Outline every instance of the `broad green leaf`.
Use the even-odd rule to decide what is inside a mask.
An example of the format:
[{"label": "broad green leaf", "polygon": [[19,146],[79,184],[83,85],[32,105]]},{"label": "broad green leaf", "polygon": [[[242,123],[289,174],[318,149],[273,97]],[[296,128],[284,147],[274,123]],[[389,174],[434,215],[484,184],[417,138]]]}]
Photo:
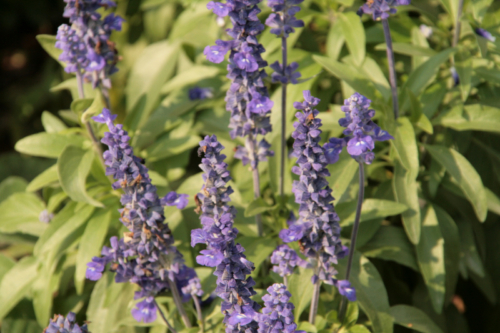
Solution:
[{"label": "broad green leaf", "polygon": [[347,332],[348,333],[370,333],[369,329],[362,325],[356,325],[351,327],[350,327]]},{"label": "broad green leaf", "polygon": [[346,313],[344,318],[343,319],[342,326],[346,328],[348,328],[357,322],[359,314],[359,308],[357,302],[348,302]]},{"label": "broad green leaf", "polygon": [[65,66],[64,63],[59,60],[59,56],[61,55],[62,51],[62,50],[55,47],[56,40],[56,36],[52,35],[41,34],[36,36],[37,41],[39,42],[42,47],[51,57],[57,61],[62,65]]},{"label": "broad green leaf", "polygon": [[[428,49],[430,48],[427,39],[418,27],[414,26],[411,30],[411,40],[412,44],[416,46],[421,48]],[[417,68],[423,63],[428,60],[429,56],[421,56],[415,55],[413,56],[412,57],[412,69],[416,69]]]},{"label": "broad green leaf", "polygon": [[500,215],[500,199],[497,195],[487,188],[485,187],[486,194],[488,203],[488,210],[497,214],[498,215]]},{"label": "broad green leaf", "polygon": [[27,182],[23,178],[15,176],[11,176],[3,180],[0,184],[0,202],[1,202],[8,198],[12,194],[25,191],[27,186]]},{"label": "broad green leaf", "polygon": [[33,300],[33,304],[35,315],[40,326],[45,327],[48,325],[52,312],[53,298],[53,294],[58,288],[62,276],[61,272],[56,272],[57,262],[43,262],[39,270],[37,278],[32,286]]},{"label": "broad green leaf", "polygon": [[74,100],[73,100],[71,104],[70,109],[78,115],[80,115],[91,106],[94,101],[94,98],[79,98]]},{"label": "broad green leaf", "polygon": [[39,221],[39,215],[45,208],[43,202],[35,195],[31,193],[15,193],[0,204],[0,232],[7,233],[14,233],[19,232],[28,234],[38,236],[46,229],[47,225]]},{"label": "broad green leaf", "polygon": [[339,56],[343,46],[345,42],[345,37],[343,34],[343,30],[341,25],[337,20],[331,24],[330,29],[328,33],[326,44],[326,54],[330,59],[337,60]]},{"label": "broad green leaf", "polygon": [[416,143],[414,130],[408,118],[402,117],[397,120],[397,130],[394,136],[396,140],[392,141],[397,152],[401,163],[404,168],[408,171],[408,176],[411,181],[417,178],[419,171],[419,164],[417,143]]},{"label": "broad green leaf", "polygon": [[75,279],[75,286],[78,294],[82,294],[85,280],[85,275],[88,261],[89,263],[93,256],[99,256],[112,216],[112,211],[108,209],[109,210],[100,210],[96,211],[89,221],[87,225],[80,241],[76,262]]},{"label": "broad green leaf", "polygon": [[48,111],[44,111],[42,114],[41,118],[42,124],[44,128],[47,133],[57,133],[66,129],[67,129],[67,126],[58,118]]},{"label": "broad green leaf", "polygon": [[337,163],[328,165],[328,169],[330,172],[330,177],[326,177],[332,190],[332,194],[337,200],[341,198],[344,193],[353,179],[358,174],[359,164],[346,153],[341,154],[339,161]]},{"label": "broad green leaf", "polygon": [[1,321],[17,303],[25,296],[29,293],[30,287],[31,285],[37,277],[37,268],[39,264],[35,257],[26,257],[22,259],[6,273],[0,283],[0,298],[3,302],[0,302],[0,319]]},{"label": "broad green leaf", "polygon": [[[211,12],[206,9],[206,4],[197,2],[187,10],[185,10],[178,16],[176,21],[169,36],[170,42],[179,41],[183,43],[189,44],[199,48],[204,48],[209,43],[217,38],[217,34],[220,30],[215,21]],[[204,27],[201,29],[198,27]]]},{"label": "broad green leaf", "polygon": [[[377,219],[400,214],[406,211],[409,208],[404,204],[398,203],[393,201],[378,199],[365,199],[363,203],[361,212],[360,221],[365,221]],[[343,203],[336,205],[336,210],[341,220],[341,224],[343,227],[348,226],[353,224],[355,219],[355,213],[357,202],[353,201],[351,202]]]},{"label": "broad green leaf", "polygon": [[475,0],[470,2],[471,7],[472,5],[472,10],[474,18],[480,23],[482,22],[483,18],[487,12],[493,0]]},{"label": "broad green leaf", "polygon": [[462,101],[466,101],[469,95],[471,87],[472,69],[472,58],[470,53],[464,50],[462,50],[454,55],[455,63],[455,68],[459,77],[459,82],[461,91]]},{"label": "broad green leaf", "polygon": [[408,240],[403,229],[392,226],[382,226],[368,243],[367,243],[358,250],[366,257],[373,257],[393,261],[417,271],[419,271],[414,250],[412,245]]},{"label": "broad green leaf", "polygon": [[204,79],[210,78],[216,76],[220,72],[219,68],[211,66],[206,66],[196,65],[191,67],[187,70],[180,73],[165,83],[161,89],[161,93],[164,94],[168,93],[174,90],[182,88],[187,85],[195,84],[200,81]]},{"label": "broad green leaf", "polygon": [[355,69],[350,66],[325,57],[314,55],[313,59],[324,68],[338,78],[344,81],[355,90],[361,94],[372,100],[380,99],[381,96],[372,82],[361,75]]},{"label": "broad green leaf", "polygon": [[395,305],[390,308],[390,312],[393,317],[396,324],[406,327],[418,332],[429,333],[443,333],[441,329],[422,311],[418,308],[407,305]]},{"label": "broad green leaf", "polygon": [[466,158],[458,152],[456,150],[442,146],[436,145],[425,145],[425,147],[435,160],[439,162],[456,181],[473,207],[479,220],[483,222],[485,221],[487,214],[487,199],[481,178],[474,168]]},{"label": "broad green leaf", "polygon": [[458,220],[456,222],[458,227],[460,238],[461,244],[461,256],[465,261],[465,263],[468,269],[473,272],[477,275],[481,277],[485,277],[485,271],[483,263],[478,251],[474,237],[474,232],[470,221]]},{"label": "broad green leaf", "polygon": [[397,202],[404,204],[410,208],[402,213],[403,226],[410,241],[414,244],[418,244],[420,239],[421,227],[420,208],[418,194],[418,183],[411,177],[409,172],[404,168],[398,160],[394,160],[394,166],[393,189],[395,197]]},{"label": "broad green leaf", "polygon": [[441,233],[443,235],[444,241],[445,268],[446,286],[445,302],[450,301],[455,292],[455,289],[458,278],[460,255],[461,250],[460,247],[460,243],[459,232],[457,226],[453,220],[448,214],[448,213],[438,206],[433,206],[438,220]]},{"label": "broad green leaf", "polygon": [[492,305],[495,305],[497,301],[497,292],[492,278],[486,269],[485,271],[485,275],[482,277],[478,275],[472,271],[468,272],[471,279],[477,287]]},{"label": "broad green leaf", "polygon": [[30,318],[20,317],[6,317],[2,322],[2,328],[5,332],[12,333],[38,333],[43,331],[43,327],[39,326],[36,320]]},{"label": "broad green leaf", "polygon": [[[69,90],[72,96],[73,100],[79,99],[79,95],[77,82],[76,78],[73,77],[62,82],[55,86],[50,89],[51,92],[55,92],[65,90]],[[97,89],[93,89],[92,83],[84,83],[84,95],[88,98],[94,98]],[[78,118],[76,116],[73,121],[78,122]],[[61,114],[62,111],[58,112]]]},{"label": "broad green leaf", "polygon": [[[394,53],[402,54],[409,56],[423,56],[430,57],[436,54],[436,52],[430,48],[419,46],[414,45],[407,43],[393,43],[393,49]],[[386,51],[388,45],[384,44],[379,44],[375,46],[375,50]]]},{"label": "broad green leaf", "polygon": [[65,135],[53,133],[46,133],[42,132],[42,133],[33,134],[20,140],[16,143],[15,148],[18,152],[34,156],[38,156],[52,158],[58,158],[66,146],[71,145],[79,147],[83,146],[85,140],[82,136],[76,135]]},{"label": "broad green leaf", "polygon": [[104,98],[102,95],[102,93],[98,92],[90,105],[85,108],[81,117],[81,121],[84,123],[88,122],[92,116],[96,115],[101,113],[104,107],[105,108],[106,107],[105,103]]},{"label": "broad green leaf", "polygon": [[194,195],[201,191],[203,181],[202,180],[202,174],[201,172],[192,176],[191,176],[184,181],[179,187],[176,191],[179,193],[188,194],[189,196],[189,200],[188,204],[186,208],[194,207],[195,205],[194,199]]},{"label": "broad green leaf", "polygon": [[276,240],[272,238],[252,237],[244,236],[246,237],[240,237],[235,241],[241,244],[245,249],[245,254],[248,260],[254,263],[255,267],[253,274],[255,276],[257,275],[260,269],[262,264],[271,254],[275,249],[277,245]]},{"label": "broad green leaf", "polygon": [[55,164],[41,173],[32,180],[28,185],[26,189],[27,192],[33,192],[38,190],[46,186],[59,180],[59,177],[57,171],[57,164]]},{"label": "broad green leaf", "polygon": [[350,52],[353,57],[354,62],[359,66],[363,63],[365,56],[366,52],[365,45],[365,37],[364,28],[362,23],[358,15],[352,11],[342,13],[338,13],[339,21],[342,28],[343,33],[345,37],[345,41]]},{"label": "broad green leaf", "polygon": [[94,152],[91,150],[86,150],[73,146],[67,146],[58,159],[57,168],[60,183],[65,192],[75,201],[88,203],[98,207],[103,207],[102,203],[92,198],[86,191],[86,179],[89,173],[94,156]]},{"label": "broad green leaf", "polygon": [[4,255],[5,254],[0,253],[0,281],[1,281],[3,277],[11,268],[15,266],[16,262],[12,259],[11,258]]},{"label": "broad green leaf", "polygon": [[[351,272],[350,281],[353,286],[356,290],[356,295],[358,304],[371,321],[372,326],[374,333],[393,333],[393,320],[389,312],[390,308],[387,293],[383,282],[376,268],[366,257],[363,256],[355,250]],[[337,267],[339,272],[338,277],[345,277],[346,264],[347,260],[341,260]]]},{"label": "broad green leaf", "polygon": [[437,313],[441,313],[443,307],[445,294],[445,260],[444,239],[442,235],[437,216],[432,206],[429,206],[423,220],[420,242],[417,244],[416,249],[419,267],[427,287],[434,309]]},{"label": "broad green leaf", "polygon": [[411,114],[410,119],[412,123],[419,128],[423,130],[429,134],[433,134],[433,128],[432,124],[425,114],[423,113],[421,104],[417,97],[408,89],[407,93],[409,97]]},{"label": "broad green leaf", "polygon": [[167,136],[158,140],[152,145],[143,152],[143,157],[149,161],[156,161],[164,158],[173,156],[198,146],[200,139],[198,136],[190,135],[178,138],[174,138]]},{"label": "broad green leaf", "polygon": [[473,130],[500,133],[500,109],[488,106],[483,106],[479,104],[470,104],[463,107],[459,105],[452,108],[447,111],[434,120],[433,123],[445,126],[460,131]]},{"label": "broad green leaf", "polygon": [[267,203],[261,198],[257,198],[250,203],[245,210],[244,216],[247,217],[255,216],[256,215],[274,209],[274,206],[271,206]]},{"label": "broad green leaf", "polygon": [[292,295],[290,301],[295,305],[294,314],[294,318],[299,318],[303,311],[307,308],[311,301],[311,296],[313,293],[314,286],[311,282],[311,279],[314,272],[310,269],[305,269],[300,267],[297,271],[288,278],[288,289]]}]

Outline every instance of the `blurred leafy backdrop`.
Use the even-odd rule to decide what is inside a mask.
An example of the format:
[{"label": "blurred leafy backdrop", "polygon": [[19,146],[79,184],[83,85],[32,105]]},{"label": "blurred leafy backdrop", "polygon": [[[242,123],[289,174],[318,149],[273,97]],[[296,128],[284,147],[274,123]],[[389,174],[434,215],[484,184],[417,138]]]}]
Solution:
[{"label": "blurred leafy backdrop", "polygon": [[[362,1],[344,0],[304,1],[299,17],[307,24],[290,38],[290,61],[297,61],[303,78],[312,79],[289,88],[288,128],[291,133],[294,112],[291,101],[302,100],[301,91],[309,89],[323,101],[319,104],[325,137],[340,136],[340,104],[356,90],[373,100],[379,123],[397,138],[392,144],[378,147],[376,160],[367,170],[367,193],[357,249],[357,283],[360,311],[352,307],[349,318],[377,332],[390,332],[395,319],[394,331],[449,332],[497,332],[500,323],[498,299],[500,288],[500,139],[500,66],[500,37],[493,44],[473,33],[478,26],[500,36],[500,1],[465,1],[459,47],[450,48],[457,9],[457,0],[420,0],[389,20],[395,48],[402,118],[397,123],[392,119],[384,39],[381,24],[354,14]],[[4,35],[1,48],[0,195],[0,315],[2,332],[40,332],[54,313],[78,312],[78,318],[91,320],[91,332],[147,332],[129,316],[134,286],[112,284],[110,274],[97,283],[84,281],[85,263],[98,252],[103,242],[122,231],[116,213],[120,203],[95,159],[82,174],[84,198],[66,189],[59,166],[68,156],[68,144],[86,152],[90,146],[80,126],[80,114],[92,101],[77,100],[75,82],[42,48],[34,36],[41,34],[54,35],[62,19],[63,1],[1,1],[0,25]],[[258,239],[248,205],[253,197],[250,173],[230,154],[236,143],[228,135],[229,113],[224,110],[224,95],[229,85],[224,64],[208,64],[201,51],[222,35],[224,28],[206,8],[206,1],[142,0],[118,1],[116,12],[126,18],[123,31],[112,36],[121,55],[120,71],[113,76],[112,109],[130,132],[136,154],[144,158],[160,195],[172,190],[193,195],[201,188],[196,147],[202,135],[215,133],[225,147],[234,181],[233,201],[239,212],[236,223],[246,254],[256,265],[257,290],[262,290],[280,277],[266,273],[269,268],[266,259],[278,242],[277,233],[284,225],[284,218],[274,208],[276,188],[276,158],[261,164],[263,197],[269,208],[265,214],[266,240]],[[331,169],[330,181],[345,238],[349,236],[358,185],[356,163],[345,155]],[[337,309],[339,298],[329,286],[322,292],[319,314],[323,319],[314,326],[307,326],[307,272],[303,272],[289,282],[302,327],[309,332],[329,331],[336,321],[330,310]],[[182,213],[167,209],[167,220],[189,265],[194,266],[196,251],[189,246],[190,230],[200,225],[191,203]],[[267,50],[264,57],[270,64],[279,58],[279,40],[266,30],[259,40]],[[215,98],[202,101],[189,101],[187,91],[194,86],[213,87]],[[221,329],[221,317],[214,304],[203,309],[214,333]],[[208,268],[196,268],[208,294],[215,283]],[[275,149],[279,146],[278,112],[273,110],[272,120],[275,130],[268,138]],[[45,208],[56,215],[49,225],[41,223],[38,216]],[[40,38],[41,43],[52,56],[58,56],[50,38]],[[450,71],[452,58],[461,79],[459,86],[454,86]],[[433,28],[433,35],[427,40],[418,27],[423,23]],[[279,105],[280,88],[269,83],[275,105]],[[422,313],[407,309],[406,304],[422,310],[432,321],[421,319]],[[287,173],[286,193],[291,194],[291,172]],[[158,322],[149,332],[162,332],[166,329]],[[271,11],[262,3],[261,22]],[[93,207],[91,197],[105,204],[105,208]],[[172,310],[172,300],[165,296],[163,303]],[[365,332],[358,324],[348,332]],[[91,87],[86,87],[87,97],[95,97]]]}]

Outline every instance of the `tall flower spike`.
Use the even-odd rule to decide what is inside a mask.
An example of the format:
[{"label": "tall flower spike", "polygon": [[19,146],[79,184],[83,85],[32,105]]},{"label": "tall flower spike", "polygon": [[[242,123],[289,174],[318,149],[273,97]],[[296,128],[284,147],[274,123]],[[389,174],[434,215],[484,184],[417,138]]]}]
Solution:
[{"label": "tall flower spike", "polygon": [[113,125],[116,115],[112,115],[108,109],[104,109],[100,115],[93,117],[94,121],[107,124],[109,130],[101,141],[110,148],[104,154],[106,166],[106,175],[111,175],[117,181],[111,186],[116,190],[121,188],[124,193],[121,198],[121,202],[124,208],[120,210],[121,214],[120,220],[128,230],[120,240],[116,237],[111,237],[111,247],[103,247],[102,257],[94,257],[88,265],[86,275],[89,280],[97,280],[101,277],[106,265],[112,262],[111,271],[116,272],[115,282],[130,282],[135,283],[141,287],[141,291],[136,292],[135,299],[146,297],[132,312],[136,319],[150,322],[156,320],[156,308],[153,297],[160,292],[170,287],[169,280],[182,285],[186,276],[191,280],[196,275],[193,271],[186,275],[184,270],[191,270],[185,266],[183,257],[174,245],[174,239],[168,226],[164,221],[163,205],[176,205],[180,210],[187,205],[186,195],[173,192],[168,193],[163,199],[159,198],[148,174],[148,170],[134,154],[128,143],[130,138],[121,124]]},{"label": "tall flower spike", "polygon": [[291,297],[290,292],[286,289],[285,285],[276,283],[267,288],[268,293],[262,297],[265,305],[262,310],[262,314],[259,323],[259,333],[305,333],[305,331],[296,331],[297,325],[294,321],[294,314],[293,316],[294,305],[289,301]]},{"label": "tall flower spike", "polygon": [[372,15],[373,20],[383,20],[389,18],[390,14],[394,14],[398,11],[395,7],[402,5],[409,5],[411,2],[411,0],[367,0],[367,2],[358,9],[358,15],[367,14]]},{"label": "tall flower spike", "polygon": [[229,205],[230,200],[229,195],[234,191],[226,184],[231,178],[227,169],[227,165],[224,161],[225,157],[221,152],[224,148],[214,136],[207,136],[200,143],[199,152],[204,154],[200,167],[203,171],[204,184],[200,193],[196,194],[195,201],[199,203],[200,218],[203,228],[192,230],[191,237],[191,246],[204,242],[207,246],[196,259],[199,264],[216,268],[214,273],[217,277],[217,284],[216,293],[222,300],[221,311],[225,314],[226,333],[257,333],[257,325],[259,305],[250,298],[257,293],[252,289],[255,284],[254,280],[249,276],[254,268],[253,263],[247,260],[244,254],[244,248],[239,244],[235,244],[235,240],[238,230],[233,225],[236,212],[235,208]]},{"label": "tall flower spike", "polygon": [[[226,31],[233,40],[227,41],[217,40],[215,46],[206,46],[204,53],[209,61],[216,63],[222,62],[226,54],[230,51],[227,77],[233,82],[226,95],[226,109],[231,112],[231,118],[229,126],[232,129],[230,133],[232,138],[239,137],[248,137],[244,148],[240,147],[239,152],[236,157],[242,159],[244,164],[250,163],[253,169],[257,168],[258,162],[266,160],[268,156],[272,156],[273,152],[269,150],[270,145],[263,138],[259,144],[256,136],[266,134],[271,131],[270,114],[273,103],[269,98],[267,89],[264,85],[263,80],[266,74],[263,69],[268,63],[263,60],[261,55],[265,50],[261,44],[257,41],[257,37],[264,29],[256,15],[261,12],[257,5],[262,0],[227,0],[227,3],[209,2],[207,7],[220,17],[229,16],[233,26]],[[256,148],[260,146],[259,153]]]},{"label": "tall flower spike", "polygon": [[[293,146],[294,150],[293,155],[298,158],[297,162],[298,166],[293,166],[292,171],[299,176],[299,180],[293,182],[292,191],[295,195],[295,202],[300,203],[298,220],[290,220],[289,229],[285,229],[280,232],[280,238],[286,243],[296,241],[300,244],[301,252],[313,262],[316,269],[311,282],[315,283],[318,279],[328,284],[339,286],[335,276],[337,272],[334,267],[338,259],[345,257],[349,250],[341,244],[339,218],[335,211],[332,203],[334,199],[331,194],[331,190],[326,179],[330,174],[326,168],[328,161],[325,153],[326,149],[319,144],[321,131],[321,120],[317,117],[319,113],[314,107],[318,104],[320,100],[312,96],[308,90],[303,92],[305,101],[301,103],[294,103],[294,107],[303,111],[295,113],[299,121],[294,123],[295,131],[291,134],[295,140]],[[340,293],[344,291],[339,288]]]},{"label": "tall flower spike", "polygon": [[345,140],[347,143],[347,150],[350,155],[359,162],[367,164],[371,164],[374,158],[373,150],[375,141],[385,141],[390,139],[394,139],[389,133],[383,130],[370,119],[375,115],[375,110],[369,108],[371,101],[359,93],[355,93],[350,98],[345,100],[344,105],[340,108],[346,115],[338,121],[341,126],[347,128],[342,132],[346,135]]},{"label": "tall flower spike", "polygon": [[47,333],[88,333],[87,324],[80,326],[75,323],[76,314],[70,311],[65,319],[63,315],[55,315],[53,319],[50,319],[50,322],[47,328],[42,332]]}]

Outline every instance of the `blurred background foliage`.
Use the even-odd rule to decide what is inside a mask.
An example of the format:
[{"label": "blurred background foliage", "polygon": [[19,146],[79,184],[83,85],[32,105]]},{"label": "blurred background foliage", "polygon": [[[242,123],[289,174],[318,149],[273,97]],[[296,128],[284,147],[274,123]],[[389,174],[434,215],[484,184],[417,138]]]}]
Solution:
[{"label": "blurred background foliage", "polygon": [[[354,282],[360,301],[350,306],[343,332],[393,332],[407,332],[498,332],[500,314],[500,220],[500,38],[494,43],[477,36],[473,30],[479,26],[500,37],[500,3],[492,0],[466,0],[459,46],[450,48],[458,0],[417,0],[389,20],[396,54],[402,117],[397,123],[392,117],[384,39],[381,24],[354,14],[362,2],[353,0],[305,0],[298,16],[307,26],[291,36],[289,60],[298,62],[305,82],[288,88],[288,135],[293,129],[293,101],[302,99],[301,91],[308,89],[319,98],[325,138],[342,134],[338,122],[342,102],[356,90],[372,99],[379,123],[396,137],[392,144],[377,146],[377,159],[367,170],[367,190],[357,250]],[[91,149],[79,118],[96,94],[86,86],[86,100],[77,100],[75,82],[53,58],[59,53],[48,36],[36,40],[37,35],[55,35],[58,25],[67,21],[62,16],[64,2],[52,0],[3,0],[0,6],[0,25],[3,35],[0,51],[0,309],[2,333],[41,332],[53,313],[77,312],[79,320],[91,320],[91,332],[166,332],[160,321],[150,328],[135,322],[131,316],[133,285],[113,283],[109,273],[97,283],[84,281],[85,264],[111,236],[124,231],[118,219],[119,202]],[[265,214],[266,240],[258,239],[252,216],[255,212],[250,174],[231,154],[238,141],[230,139],[228,131],[229,113],[224,110],[224,95],[229,86],[225,66],[207,63],[201,51],[222,36],[226,22],[219,22],[206,8],[206,1],[146,0],[118,0],[116,12],[126,18],[122,32],[112,35],[122,58],[110,92],[112,110],[129,131],[136,154],[144,158],[161,196],[171,190],[191,194],[190,205],[182,213],[168,208],[165,215],[188,265],[194,266],[197,251],[189,246],[190,230],[200,225],[192,197],[201,187],[196,148],[202,135],[215,133],[226,148],[235,190],[232,199],[239,212],[235,225],[240,231],[239,242],[245,247],[247,256],[256,264],[255,277],[259,294],[279,276],[270,273],[266,259],[278,242],[277,232],[285,226],[285,218],[275,207],[277,159],[260,165],[263,202],[257,207]],[[289,281],[301,328],[309,332],[328,332],[338,325],[335,310],[340,299],[331,287],[324,287],[316,327],[305,323],[310,292],[309,273],[303,270]],[[358,182],[356,162],[343,154],[339,162],[331,167],[330,185],[333,189],[344,237],[348,238],[353,219]],[[266,30],[259,39],[267,50],[263,57],[271,64],[280,57],[279,40]],[[211,332],[220,332],[222,318],[215,302],[203,309]],[[194,86],[213,88],[214,98],[202,101],[189,101],[188,90]],[[183,330],[169,294],[159,298],[177,329]],[[92,160],[79,175],[63,167],[73,157]],[[215,281],[208,268],[196,268],[207,294],[213,290]],[[277,106],[271,115],[275,131],[268,137],[276,152],[279,142]],[[56,216],[48,225],[39,221],[39,214],[45,209]],[[450,71],[452,60],[461,78],[459,86],[454,86]],[[268,82],[275,105],[279,106],[280,88]],[[419,28],[422,23],[433,28],[433,35],[426,39]],[[82,180],[76,192],[66,185],[70,179]],[[291,196],[292,175],[288,171],[286,193]],[[262,3],[261,22],[271,11]],[[100,137],[105,128],[96,125]]]}]

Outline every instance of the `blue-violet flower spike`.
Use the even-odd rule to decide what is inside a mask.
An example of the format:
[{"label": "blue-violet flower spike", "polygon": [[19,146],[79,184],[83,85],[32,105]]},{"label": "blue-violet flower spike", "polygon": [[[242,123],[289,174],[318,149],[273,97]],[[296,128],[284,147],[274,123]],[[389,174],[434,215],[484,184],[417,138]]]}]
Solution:
[{"label": "blue-violet flower spike", "polygon": [[368,0],[365,4],[361,6],[357,12],[358,15],[367,14],[372,15],[373,19],[377,21],[381,20],[386,19],[391,15],[389,14],[395,14],[397,11],[395,7],[402,5],[409,5],[411,2],[411,0]]},{"label": "blue-violet flower spike", "polygon": [[82,325],[80,326],[75,323],[76,316],[74,312],[69,312],[66,318],[61,315],[55,315],[53,319],[51,319],[48,327],[44,331],[44,333],[89,333],[87,328],[87,324]]}]

